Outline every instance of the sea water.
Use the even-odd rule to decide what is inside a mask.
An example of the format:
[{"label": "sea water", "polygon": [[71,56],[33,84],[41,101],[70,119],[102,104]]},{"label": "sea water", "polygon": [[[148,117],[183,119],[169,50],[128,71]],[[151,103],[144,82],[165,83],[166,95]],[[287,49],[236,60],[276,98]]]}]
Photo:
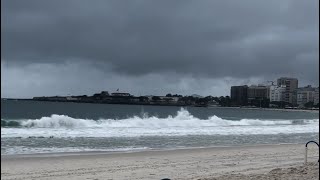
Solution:
[{"label": "sea water", "polygon": [[138,151],[150,149],[171,149],[197,147],[232,146],[262,144],[295,143],[304,143],[310,140],[318,141],[319,127],[319,114],[312,112],[288,111],[253,109],[231,108],[177,107],[124,105],[94,104],[26,101],[9,101],[1,100],[1,154],[19,154],[42,153],[97,151]]}]

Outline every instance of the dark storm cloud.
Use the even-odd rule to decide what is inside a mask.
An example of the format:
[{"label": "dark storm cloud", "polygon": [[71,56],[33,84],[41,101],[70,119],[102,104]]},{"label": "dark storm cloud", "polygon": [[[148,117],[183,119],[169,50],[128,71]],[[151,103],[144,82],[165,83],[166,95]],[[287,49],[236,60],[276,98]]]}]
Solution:
[{"label": "dark storm cloud", "polygon": [[184,95],[190,95],[196,93],[202,95],[213,95],[217,96],[224,95],[228,95],[230,90],[230,86],[236,84],[260,83],[262,79],[252,78],[243,80],[234,78],[224,78],[220,79],[210,78],[198,78],[187,76],[182,77],[178,73],[155,74],[150,74],[142,76],[132,76],[120,75],[109,70],[99,69],[85,62],[69,62],[58,64],[32,64],[20,66],[9,66],[7,62],[2,62],[1,67],[1,96],[5,97],[28,98],[36,96],[42,96],[65,95],[71,94],[76,95],[90,95],[105,90],[112,92],[119,88],[121,92],[129,92],[135,95],[164,95],[168,93],[176,93]]},{"label": "dark storm cloud", "polygon": [[318,1],[312,0],[305,1],[297,0],[220,0],[133,0],[67,0],[30,0],[26,1],[16,0],[3,0],[1,4],[1,47],[2,81],[2,95],[25,97],[40,95],[71,94],[89,94],[102,90],[113,90],[118,88],[136,94],[164,94],[168,92],[185,94],[220,95],[228,95],[231,85],[258,83],[264,83],[268,80],[274,80],[280,76],[298,77],[300,85],[319,85],[319,61],[318,42],[319,36]]},{"label": "dark storm cloud", "polygon": [[[24,1],[8,0],[2,2],[2,24],[1,28],[2,40],[2,58],[10,62],[27,61],[27,63],[47,62],[52,63],[59,63],[72,59],[88,61],[104,66],[113,67],[114,71],[130,75],[142,75],[150,73],[175,72],[182,74],[191,74],[195,76],[212,77],[223,77],[227,76],[242,77],[248,77],[258,75],[267,75],[271,73],[286,74],[296,71],[305,71],[315,67],[318,62],[318,6],[316,1],[284,0],[264,1],[260,0],[198,1],[178,0],[152,1],[117,1],[113,0],[101,1],[61,1],[36,0]],[[307,73],[306,77],[310,78],[316,74]],[[308,60],[312,63],[304,63]]]}]

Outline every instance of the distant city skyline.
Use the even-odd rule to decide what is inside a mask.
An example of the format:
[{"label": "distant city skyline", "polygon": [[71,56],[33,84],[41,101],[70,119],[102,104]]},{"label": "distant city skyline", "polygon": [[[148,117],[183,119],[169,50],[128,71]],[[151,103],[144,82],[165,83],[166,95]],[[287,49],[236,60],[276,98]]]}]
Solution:
[{"label": "distant city skyline", "polygon": [[137,95],[164,95],[168,93],[185,95],[198,94],[202,96],[225,96],[230,94],[230,87],[236,85],[265,84],[280,77],[293,77],[299,79],[299,88],[308,85],[319,87],[319,1],[281,0],[262,1],[250,0],[236,1],[232,0],[220,1],[205,0],[201,1],[183,0],[167,1],[149,0],[120,2],[112,0],[100,1],[88,1],[78,0],[74,1],[4,0],[1,5],[1,96],[8,98],[30,98],[35,96],[74,95],[92,94],[103,91],[115,92],[117,90]]},{"label": "distant city skyline", "polygon": [[272,84],[266,85],[262,84],[258,85],[249,85],[231,86],[230,91],[230,97],[233,104],[240,106],[244,106],[269,107],[278,107],[284,108],[285,106],[298,107],[302,108],[307,107],[319,107],[319,87],[313,87],[310,85],[301,87],[297,78],[287,77],[281,77],[274,81],[268,81]]},{"label": "distant city skyline", "polygon": [[[264,83],[252,84],[241,84],[233,85],[229,87],[229,92],[226,92],[225,95],[219,95],[209,94],[203,95],[195,93],[188,94],[184,94],[172,92],[166,92],[163,94],[141,94],[143,93],[136,94],[129,91],[125,91],[118,88],[117,88],[114,90],[106,89],[94,92],[87,94],[84,93],[80,94],[58,94],[38,95],[32,97],[52,96],[79,96],[86,95],[90,96],[97,93],[108,93],[112,94],[113,93],[126,93],[135,96],[164,96],[168,94],[175,95],[189,96],[200,97],[212,96],[216,97],[223,96],[231,96],[230,92],[230,88],[231,88],[234,86],[242,86],[253,87],[258,86],[256,87],[263,86],[275,86],[280,87],[284,86],[282,84],[278,84],[277,81],[282,78],[288,78],[290,79],[292,77],[281,77],[273,81],[265,81]],[[309,84],[308,85],[304,85],[300,86],[300,85],[296,88],[311,88],[309,87],[315,88],[319,88],[319,86],[313,86]],[[33,98],[31,97],[1,97],[4,98]],[[295,79],[297,78],[293,78],[291,79]],[[285,85],[284,88],[286,87]]]}]

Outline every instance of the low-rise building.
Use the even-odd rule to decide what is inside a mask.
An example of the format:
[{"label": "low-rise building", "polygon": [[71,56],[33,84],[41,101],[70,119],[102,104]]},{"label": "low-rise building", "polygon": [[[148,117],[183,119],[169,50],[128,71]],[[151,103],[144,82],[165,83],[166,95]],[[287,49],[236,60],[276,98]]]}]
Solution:
[{"label": "low-rise building", "polygon": [[162,101],[169,102],[178,102],[179,98],[180,97],[171,97],[161,96],[159,97]]},{"label": "low-rise building", "polygon": [[74,101],[78,100],[78,98],[70,96],[67,96],[66,99],[68,101]]},{"label": "low-rise building", "polygon": [[302,88],[298,88],[297,91],[297,102],[298,106],[303,107],[306,103],[310,102],[314,102],[314,100],[315,88],[311,87],[311,85],[309,85],[307,86]]},{"label": "low-rise building", "polygon": [[122,96],[127,97],[132,96],[128,93],[112,93],[111,96]]}]

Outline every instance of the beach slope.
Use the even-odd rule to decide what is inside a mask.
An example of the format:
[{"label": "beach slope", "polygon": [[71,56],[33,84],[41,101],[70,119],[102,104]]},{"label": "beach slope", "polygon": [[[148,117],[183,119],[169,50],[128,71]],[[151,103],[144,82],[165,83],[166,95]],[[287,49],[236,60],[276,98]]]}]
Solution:
[{"label": "beach slope", "polygon": [[100,152],[49,154],[1,156],[1,179],[5,180],[22,179],[26,180],[39,179],[63,179],[74,180],[89,179],[93,180],[144,179],[149,180],[156,179],[169,178],[173,180],[180,179],[276,179],[319,179],[319,165],[317,161],[319,156],[318,147],[310,145],[308,164],[304,165],[304,144],[286,144],[284,145],[265,145],[234,147],[224,147],[202,148],[172,150],[135,152],[127,153],[108,153]]}]

